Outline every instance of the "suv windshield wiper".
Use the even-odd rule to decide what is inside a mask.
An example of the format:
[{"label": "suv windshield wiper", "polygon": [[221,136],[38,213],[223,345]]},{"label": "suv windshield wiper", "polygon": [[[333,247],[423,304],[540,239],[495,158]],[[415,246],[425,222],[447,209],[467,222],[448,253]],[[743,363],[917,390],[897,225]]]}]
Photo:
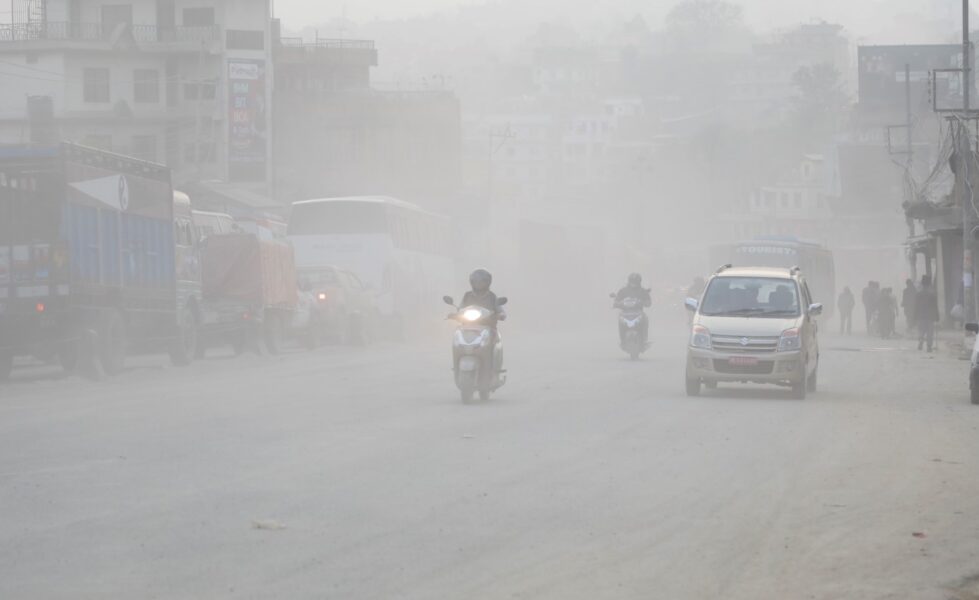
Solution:
[{"label": "suv windshield wiper", "polygon": [[763,316],[774,315],[785,315],[794,316],[798,314],[798,309],[782,309],[780,310],[767,310],[761,313]]}]

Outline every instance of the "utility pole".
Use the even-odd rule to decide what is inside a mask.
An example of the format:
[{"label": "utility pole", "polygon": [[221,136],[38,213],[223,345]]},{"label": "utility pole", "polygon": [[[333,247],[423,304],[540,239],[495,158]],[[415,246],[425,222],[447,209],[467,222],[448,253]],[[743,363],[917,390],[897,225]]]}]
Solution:
[{"label": "utility pole", "polygon": [[958,119],[958,150],[959,155],[960,191],[962,203],[963,249],[963,272],[962,277],[964,318],[966,322],[976,322],[975,294],[973,268],[973,233],[975,212],[970,168],[973,160],[969,129],[969,121],[971,117],[970,97],[972,81],[971,64],[972,60],[969,21],[969,0],[962,0],[962,50],[963,54],[962,65],[963,111],[962,117]]}]

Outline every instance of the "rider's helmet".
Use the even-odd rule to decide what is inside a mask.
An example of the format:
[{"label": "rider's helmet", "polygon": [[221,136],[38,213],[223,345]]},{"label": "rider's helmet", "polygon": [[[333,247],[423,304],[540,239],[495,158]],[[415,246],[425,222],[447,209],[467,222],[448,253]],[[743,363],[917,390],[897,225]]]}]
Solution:
[{"label": "rider's helmet", "polygon": [[483,292],[487,291],[492,283],[492,276],[486,269],[477,269],[471,273],[469,280],[473,291],[478,292]]},{"label": "rider's helmet", "polygon": [[628,277],[628,285],[636,287],[640,287],[642,283],[642,276],[638,273],[631,273]]}]

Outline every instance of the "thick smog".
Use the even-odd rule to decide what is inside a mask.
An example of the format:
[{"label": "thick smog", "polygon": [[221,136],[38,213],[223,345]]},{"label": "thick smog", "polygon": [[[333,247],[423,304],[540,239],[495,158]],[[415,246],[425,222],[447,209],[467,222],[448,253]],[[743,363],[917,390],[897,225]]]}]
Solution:
[{"label": "thick smog", "polygon": [[14,0],[0,7],[0,509],[0,599],[255,598],[853,599],[978,600],[979,317],[973,264],[979,221],[979,90],[974,79],[979,16],[967,0],[864,2],[780,0],[532,0]]}]

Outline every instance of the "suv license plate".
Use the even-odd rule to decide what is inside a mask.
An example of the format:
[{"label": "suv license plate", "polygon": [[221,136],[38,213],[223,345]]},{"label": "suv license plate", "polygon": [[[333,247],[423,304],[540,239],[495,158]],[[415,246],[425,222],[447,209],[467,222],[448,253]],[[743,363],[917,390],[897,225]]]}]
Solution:
[{"label": "suv license plate", "polygon": [[755,357],[738,356],[729,358],[729,364],[733,366],[757,366],[759,363],[759,359]]}]

